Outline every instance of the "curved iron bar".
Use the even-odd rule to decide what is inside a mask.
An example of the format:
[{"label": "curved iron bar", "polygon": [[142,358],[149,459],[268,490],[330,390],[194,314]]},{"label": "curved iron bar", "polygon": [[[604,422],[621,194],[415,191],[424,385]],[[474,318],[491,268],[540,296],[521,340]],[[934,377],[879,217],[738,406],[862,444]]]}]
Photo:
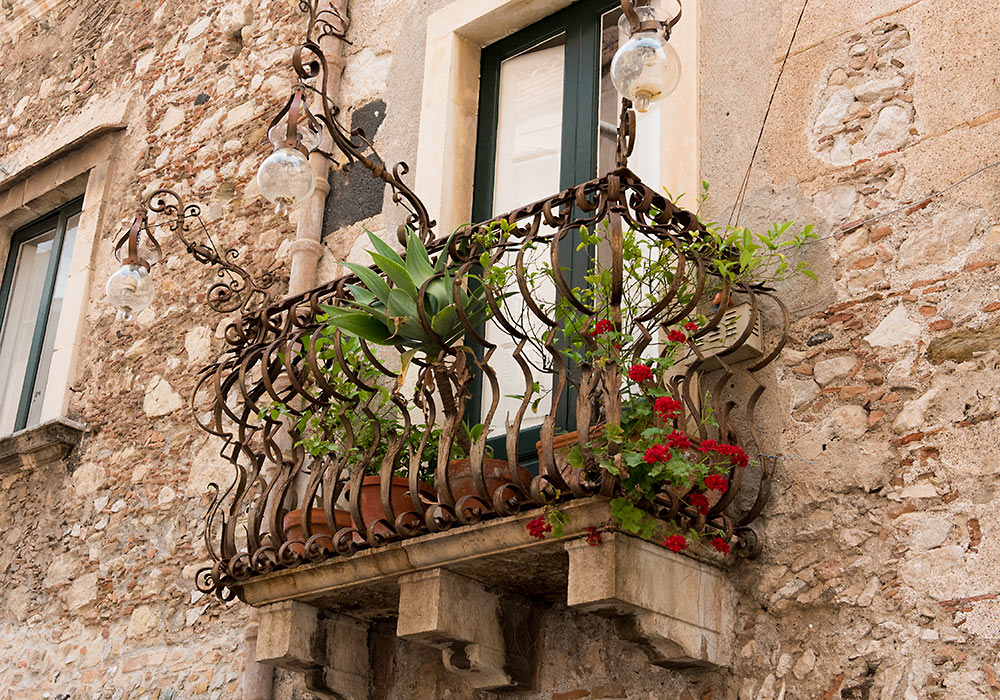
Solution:
[{"label": "curved iron bar", "polygon": [[[237,263],[239,252],[236,248],[219,249],[201,215],[200,207],[196,204],[185,204],[179,194],[169,189],[158,189],[146,198],[130,229],[119,237],[114,248],[115,257],[124,264],[140,265],[148,270],[163,258],[162,246],[153,233],[155,226],[149,222],[152,215],[160,215],[167,218],[166,225],[196,261],[218,269],[218,277],[223,280],[210,285],[206,297],[210,308],[220,313],[239,311],[244,315],[249,315],[267,307],[273,298],[268,291],[274,285],[276,278],[273,271],[269,270],[256,277]],[[144,238],[155,256],[152,260],[143,257],[139,249]],[[195,239],[191,232],[194,225],[199,229],[208,243],[203,243]]]}]

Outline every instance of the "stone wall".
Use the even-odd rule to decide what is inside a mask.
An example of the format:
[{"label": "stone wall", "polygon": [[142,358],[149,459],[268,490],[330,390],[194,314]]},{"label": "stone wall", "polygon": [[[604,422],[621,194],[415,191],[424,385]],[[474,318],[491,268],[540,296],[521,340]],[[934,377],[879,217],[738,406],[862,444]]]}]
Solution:
[{"label": "stone wall", "polygon": [[[783,219],[815,224],[823,239],[803,250],[823,279],[781,289],[794,316],[793,339],[772,374],[763,412],[768,449],[782,458],[762,527],[767,544],[760,560],[736,563],[729,576],[741,594],[731,672],[656,670],[636,648],[617,640],[608,620],[572,615],[556,604],[544,615],[538,690],[512,695],[525,700],[596,698],[724,700],[970,700],[1000,696],[1000,574],[1000,450],[997,439],[1000,319],[1000,168],[990,170],[930,201],[926,197],[1000,157],[999,10],[986,0],[952,3],[847,0],[809,5],[797,36],[754,168],[741,223],[756,226]],[[205,557],[202,522],[207,484],[228,473],[215,448],[193,425],[185,403],[198,369],[222,348],[220,320],[203,302],[212,274],[189,260],[175,243],[156,272],[158,299],[131,325],[116,320],[102,293],[112,268],[111,239],[129,221],[140,195],[165,185],[202,204],[220,243],[237,246],[257,270],[274,265],[285,276],[295,222],[278,218],[257,194],[253,176],[264,153],[266,117],[281,107],[292,79],[288,60],[302,25],[292,2],[123,3],[119,0],[80,0],[61,3],[0,46],[0,175],[29,161],[67,118],[110,101],[127,100],[127,131],[118,137],[106,226],[94,249],[94,280],[69,414],[92,430],[68,462],[0,476],[0,698],[239,698],[246,608],[205,598],[194,591],[193,574]],[[727,219],[801,4],[787,0],[764,0],[751,8],[721,0],[701,0],[702,173],[713,185],[710,215]],[[414,161],[426,16],[446,2],[354,2],[341,101],[346,109],[382,105],[374,142],[387,159]],[[394,639],[389,626],[372,640],[384,659],[372,672],[383,698],[476,698],[440,666],[440,655]],[[377,214],[367,203],[325,236],[321,280],[336,273],[335,261],[359,253],[359,230],[393,226],[399,216],[389,208]],[[304,698],[293,677],[280,677],[276,698]],[[839,235],[846,226],[898,208],[899,212]]]}]

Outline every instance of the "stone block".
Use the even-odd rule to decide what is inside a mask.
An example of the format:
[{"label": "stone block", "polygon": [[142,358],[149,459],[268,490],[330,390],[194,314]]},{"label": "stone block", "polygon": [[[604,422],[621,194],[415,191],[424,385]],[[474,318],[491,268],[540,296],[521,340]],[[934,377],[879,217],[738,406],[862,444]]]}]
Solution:
[{"label": "stone block", "polygon": [[314,607],[293,601],[288,601],[266,606],[260,609],[260,620],[256,653],[258,662],[285,669],[303,671],[322,665],[323,657],[317,646],[315,636],[319,631],[320,611]]},{"label": "stone block", "polygon": [[569,576],[567,603],[569,607],[617,618],[619,636],[641,647],[653,664],[668,667],[702,666],[721,667],[728,665],[728,646],[724,641],[729,625],[728,604],[723,573],[714,567],[688,557],[673,553],[642,540],[613,532],[604,536],[599,547],[588,546],[585,541],[577,540],[565,545],[569,556]]},{"label": "stone block", "polygon": [[533,664],[526,651],[533,648],[532,606],[526,601],[506,599],[487,589],[482,583],[442,568],[407,575],[400,579],[400,603],[397,631],[399,637],[424,645],[441,649],[445,667],[461,675],[475,688],[495,689],[530,687]]},{"label": "stone block", "polygon": [[261,607],[255,659],[260,663],[302,673],[305,689],[322,698],[332,700],[367,700],[369,680],[368,627],[366,623],[336,613],[323,613],[317,608],[295,601],[287,601]]}]

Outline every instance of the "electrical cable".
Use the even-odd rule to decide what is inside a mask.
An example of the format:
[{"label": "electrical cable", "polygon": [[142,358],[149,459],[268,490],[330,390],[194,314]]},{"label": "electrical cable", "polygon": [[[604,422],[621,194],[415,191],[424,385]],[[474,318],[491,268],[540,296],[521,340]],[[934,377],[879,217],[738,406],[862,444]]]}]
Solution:
[{"label": "electrical cable", "polygon": [[801,10],[790,40],[770,97],[756,141],[747,170],[741,183],[737,196],[737,200],[730,215],[727,225],[737,225],[741,214],[746,193],[749,183],[751,171],[760,146],[769,115],[798,31],[805,13],[809,0],[804,0]]}]

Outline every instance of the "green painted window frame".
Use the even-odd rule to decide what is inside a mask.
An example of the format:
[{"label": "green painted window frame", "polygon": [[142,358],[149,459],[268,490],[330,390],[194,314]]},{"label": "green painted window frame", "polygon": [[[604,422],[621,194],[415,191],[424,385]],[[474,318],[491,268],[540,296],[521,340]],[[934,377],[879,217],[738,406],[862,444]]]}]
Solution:
[{"label": "green painted window frame", "polygon": [[83,198],[78,198],[66,204],[49,214],[14,232],[8,252],[0,292],[0,335],[6,322],[7,307],[11,294],[14,275],[19,252],[22,245],[49,231],[55,226],[56,231],[34,329],[14,426],[14,432],[26,429],[31,403],[31,397],[34,391],[44,342],[59,265],[62,257],[63,247],[68,219],[82,212]]},{"label": "green painted window frame", "polygon": [[[560,177],[560,191],[597,177],[598,159],[602,17],[620,5],[620,0],[582,0],[483,49],[481,61],[480,93],[472,213],[472,221],[485,221],[493,218],[493,200],[499,108],[500,70],[503,62],[557,36],[565,35],[565,59]],[[574,286],[584,286],[587,269],[587,251],[577,251],[577,241],[568,235],[560,244],[560,260],[571,260],[571,273],[567,281]],[[540,437],[540,427],[521,431],[519,438],[518,463],[530,469],[538,464],[535,446]],[[472,383],[467,420],[470,425],[479,424],[481,417],[482,376],[477,374]],[[570,431],[575,424],[575,400],[570,393],[561,399],[557,414],[557,427]],[[506,459],[506,436],[498,436],[487,443],[497,458]]]}]

